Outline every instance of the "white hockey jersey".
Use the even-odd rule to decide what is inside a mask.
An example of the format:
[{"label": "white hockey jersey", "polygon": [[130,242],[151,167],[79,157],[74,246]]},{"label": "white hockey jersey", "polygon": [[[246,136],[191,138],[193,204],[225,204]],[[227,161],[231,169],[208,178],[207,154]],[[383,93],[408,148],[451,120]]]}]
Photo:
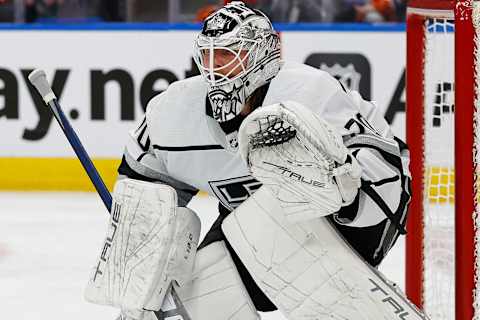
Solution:
[{"label": "white hockey jersey", "polygon": [[[260,183],[251,176],[239,153],[230,151],[227,147],[226,135],[218,123],[207,114],[207,84],[198,76],[172,83],[167,90],[153,98],[148,105],[145,117],[137,128],[131,131],[119,173],[135,178],[166,183],[177,189],[181,205],[185,205],[198,190],[203,190],[216,197],[224,207],[232,211],[260,187]],[[338,223],[356,227],[372,226],[389,218],[384,237],[396,237],[396,232],[402,231],[405,223],[406,208],[409,200],[408,154],[403,143],[394,137],[388,124],[374,104],[363,100],[356,92],[347,92],[337,80],[321,70],[297,63],[284,63],[279,73],[270,83],[262,105],[268,105],[288,100],[299,102],[314,111],[336,128],[342,134],[345,143],[363,168],[362,187],[355,205],[334,216]],[[390,228],[392,222],[395,228]]]}]

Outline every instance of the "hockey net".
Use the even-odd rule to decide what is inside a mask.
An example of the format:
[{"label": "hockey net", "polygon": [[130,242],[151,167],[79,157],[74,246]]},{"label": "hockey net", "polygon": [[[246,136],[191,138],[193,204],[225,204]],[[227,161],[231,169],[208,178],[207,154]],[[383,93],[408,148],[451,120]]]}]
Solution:
[{"label": "hockey net", "polygon": [[478,218],[476,176],[477,166],[480,162],[476,139],[479,117],[474,106],[478,105],[476,87],[480,88],[476,75],[479,68],[476,32],[480,3],[476,1],[412,0],[409,4],[407,19],[407,141],[410,147],[413,197],[408,225],[407,246],[406,290],[410,299],[425,310],[432,320],[480,319],[477,289],[477,231]]}]

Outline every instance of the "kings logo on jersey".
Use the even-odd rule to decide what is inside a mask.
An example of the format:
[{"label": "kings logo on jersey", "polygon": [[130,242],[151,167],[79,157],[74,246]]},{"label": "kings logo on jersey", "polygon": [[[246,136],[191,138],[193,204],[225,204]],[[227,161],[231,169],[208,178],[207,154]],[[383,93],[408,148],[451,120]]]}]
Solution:
[{"label": "kings logo on jersey", "polygon": [[251,176],[245,176],[225,180],[215,181],[210,181],[209,184],[211,189],[223,206],[232,211],[236,208],[252,195],[256,191],[260,188],[262,184]]}]

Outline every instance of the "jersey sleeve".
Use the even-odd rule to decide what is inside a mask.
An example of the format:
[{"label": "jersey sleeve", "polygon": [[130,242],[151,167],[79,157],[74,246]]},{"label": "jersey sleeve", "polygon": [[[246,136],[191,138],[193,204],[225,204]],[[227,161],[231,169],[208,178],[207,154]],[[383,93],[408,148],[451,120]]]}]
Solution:
[{"label": "jersey sleeve", "polygon": [[136,128],[130,131],[128,137],[121,163],[118,169],[119,178],[126,177],[139,180],[166,184],[172,187],[176,190],[178,198],[179,206],[186,206],[188,203],[199,190],[192,186],[176,179],[172,178],[168,173],[166,162],[166,152],[159,152],[154,150],[149,131],[147,118],[149,113],[147,112]]},{"label": "jersey sleeve", "polygon": [[327,103],[330,110],[327,117],[342,134],[344,142],[362,168],[361,187],[353,204],[343,208],[335,215],[336,222],[353,227],[363,227],[372,226],[388,219],[394,233],[405,233],[406,213],[411,196],[410,187],[411,176],[408,168],[409,160],[409,153],[406,144],[399,139],[395,137],[390,127],[374,103],[363,100],[358,93],[339,90]]}]

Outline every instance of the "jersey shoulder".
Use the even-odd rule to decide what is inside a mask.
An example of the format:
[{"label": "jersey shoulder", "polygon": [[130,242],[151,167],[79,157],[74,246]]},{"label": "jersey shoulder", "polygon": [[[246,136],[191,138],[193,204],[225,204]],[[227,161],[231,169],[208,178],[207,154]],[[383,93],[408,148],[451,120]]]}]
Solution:
[{"label": "jersey shoulder", "polygon": [[285,62],[278,75],[275,79],[280,82],[286,82],[284,83],[295,82],[302,82],[302,87],[307,88],[311,87],[315,87],[319,90],[318,85],[322,85],[325,91],[328,89],[336,91],[342,88],[340,84],[337,79],[336,79],[327,72],[322,70],[305,64],[293,62]]},{"label": "jersey shoulder", "polygon": [[285,62],[277,76],[271,82],[270,87],[264,102],[266,104],[271,104],[289,100],[295,101],[304,105],[313,110],[319,110],[326,101],[343,89],[341,85],[336,79],[326,72],[316,68],[299,63]]},{"label": "jersey shoulder", "polygon": [[[207,89],[206,85],[200,76],[193,77],[171,83],[166,90],[152,98],[147,105],[147,115],[166,112],[171,113],[178,113],[186,111],[186,109],[194,109],[199,101],[206,98]],[[203,104],[205,101],[201,101]]]},{"label": "jersey shoulder", "polygon": [[209,144],[208,128],[206,124],[205,114],[207,91],[207,87],[203,79],[199,76],[173,82],[165,91],[151,99],[147,107],[146,120],[152,142],[157,145],[175,146],[190,145]]}]

